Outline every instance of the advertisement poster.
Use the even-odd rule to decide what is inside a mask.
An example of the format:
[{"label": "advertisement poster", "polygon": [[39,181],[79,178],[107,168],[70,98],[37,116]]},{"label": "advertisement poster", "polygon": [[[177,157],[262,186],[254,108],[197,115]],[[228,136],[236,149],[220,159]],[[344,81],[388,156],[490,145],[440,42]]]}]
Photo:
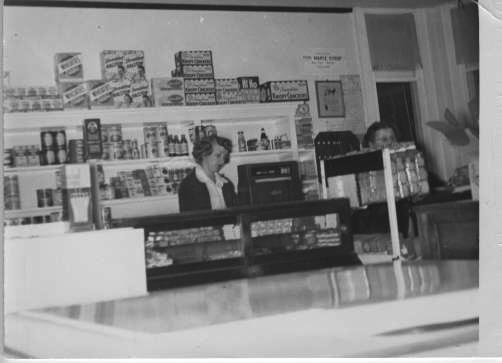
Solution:
[{"label": "advertisement poster", "polygon": [[300,56],[300,60],[303,66],[304,73],[310,75],[325,76],[337,74],[342,74],[347,72],[346,67],[346,52],[344,48],[338,48],[336,49],[317,49],[305,50]]}]

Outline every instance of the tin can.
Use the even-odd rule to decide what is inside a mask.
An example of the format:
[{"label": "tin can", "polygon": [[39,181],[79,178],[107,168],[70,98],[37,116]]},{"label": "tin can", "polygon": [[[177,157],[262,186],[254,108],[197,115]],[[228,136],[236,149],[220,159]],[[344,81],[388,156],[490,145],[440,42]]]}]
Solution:
[{"label": "tin can", "polygon": [[122,141],[122,133],[121,126],[119,125],[111,125],[108,132],[108,137],[109,141],[114,142],[118,142]]},{"label": "tin can", "polygon": [[13,165],[13,159],[12,154],[13,156],[13,150],[9,148],[8,149],[4,149],[4,164],[3,162],[4,167],[12,167]]},{"label": "tin can", "polygon": [[60,189],[52,189],[52,201],[54,206],[61,206],[62,204],[62,190]]},{"label": "tin can", "polygon": [[57,150],[56,154],[56,158],[57,164],[63,164],[67,162],[67,153],[66,148],[61,148]]},{"label": "tin can", "polygon": [[57,222],[61,220],[61,213],[59,212],[51,212],[50,214],[50,218],[51,222]]},{"label": "tin can", "polygon": [[47,197],[44,189],[38,189],[36,190],[37,198],[37,207],[39,208],[43,208],[47,206]]},{"label": "tin can", "polygon": [[41,131],[40,136],[41,134],[41,140],[42,150],[46,150],[54,148],[56,145],[56,133],[53,131]]},{"label": "tin can", "polygon": [[56,147],[61,148],[66,148],[66,135],[65,130],[60,130],[55,133]]},{"label": "tin can", "polygon": [[52,165],[56,164],[56,155],[55,151],[51,149],[47,149],[42,152],[42,156],[43,164],[46,165]]}]

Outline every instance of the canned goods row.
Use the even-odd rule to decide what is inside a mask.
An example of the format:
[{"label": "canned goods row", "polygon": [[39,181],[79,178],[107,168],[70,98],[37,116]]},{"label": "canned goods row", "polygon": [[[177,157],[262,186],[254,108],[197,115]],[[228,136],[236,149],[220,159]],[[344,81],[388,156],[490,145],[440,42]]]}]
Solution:
[{"label": "canned goods row", "polygon": [[62,220],[61,212],[53,212],[47,215],[41,215],[25,217],[9,218],[4,219],[4,226],[26,225],[35,224],[49,223],[54,222],[58,222]]},{"label": "canned goods row", "polygon": [[67,152],[66,147],[61,147],[63,148],[58,148],[42,150],[40,160],[41,158],[41,165],[52,165],[63,164],[67,163],[68,159],[68,155]]},{"label": "canned goods row", "polygon": [[102,125],[101,126],[101,139],[103,143],[110,142],[121,142],[122,140],[122,128],[120,124],[104,124]]},{"label": "canned goods row", "polygon": [[83,163],[85,162],[84,141],[83,139],[73,139],[69,140],[69,162],[72,163]]},{"label": "canned goods row", "polygon": [[17,175],[10,176],[4,176],[4,208],[7,210],[12,210],[21,209],[21,204],[19,188],[19,181]]},{"label": "canned goods row", "polygon": [[62,205],[62,189],[36,189],[37,201],[37,207],[40,208],[56,206]]},{"label": "canned goods row", "polygon": [[45,150],[57,148],[66,148],[66,133],[64,129],[59,129],[57,130],[44,130],[40,132],[41,138],[41,142],[42,150]]},{"label": "canned goods row", "polygon": [[40,156],[39,158],[40,150],[37,145],[19,145],[12,148],[4,150],[4,166],[15,167],[37,166],[40,165]]}]

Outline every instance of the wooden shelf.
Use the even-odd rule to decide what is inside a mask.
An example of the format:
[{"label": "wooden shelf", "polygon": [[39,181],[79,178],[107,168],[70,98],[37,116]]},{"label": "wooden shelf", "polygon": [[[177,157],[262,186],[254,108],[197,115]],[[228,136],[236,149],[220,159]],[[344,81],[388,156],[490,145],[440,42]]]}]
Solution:
[{"label": "wooden shelf", "polygon": [[52,172],[64,166],[66,164],[59,164],[55,165],[40,165],[36,166],[16,167],[5,167],[4,169],[4,173],[15,173],[32,172],[36,172],[43,171]]},{"label": "wooden shelf", "polygon": [[281,119],[293,116],[298,103],[294,102],[286,103],[269,103],[201,106],[183,106],[140,108],[120,109],[70,110],[46,112],[6,113],[4,117],[4,128],[8,131],[17,131],[38,130],[43,127],[62,127],[69,128],[82,125],[84,119],[93,118],[99,118],[103,124],[112,123],[119,123],[126,127],[139,127],[148,122],[166,122],[173,125],[194,122],[198,123],[202,120],[221,120],[221,122],[244,122]]},{"label": "wooden shelf", "polygon": [[249,157],[261,155],[273,155],[287,153],[293,153],[293,149],[289,148],[288,149],[284,149],[264,150],[258,151],[238,152],[232,152],[231,154],[231,158],[234,157]]},{"label": "wooden shelf", "polygon": [[48,215],[53,212],[61,212],[63,208],[62,206],[53,206],[55,207],[35,208],[29,209],[9,210],[5,210],[4,217],[5,218],[19,218],[35,216],[42,215]]}]

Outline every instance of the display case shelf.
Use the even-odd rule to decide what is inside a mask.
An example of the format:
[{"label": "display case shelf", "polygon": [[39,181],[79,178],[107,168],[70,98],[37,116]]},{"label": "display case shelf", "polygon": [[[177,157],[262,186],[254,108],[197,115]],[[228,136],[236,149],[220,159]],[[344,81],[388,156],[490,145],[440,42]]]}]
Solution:
[{"label": "display case shelf", "polygon": [[264,150],[257,151],[235,152],[231,153],[231,157],[237,157],[242,158],[258,156],[265,155],[289,154],[294,152],[293,149],[289,148],[288,149],[284,149]]},{"label": "display case shelf", "polygon": [[28,209],[8,210],[4,210],[4,218],[21,218],[42,215],[48,215],[54,212],[61,212],[63,208],[62,206],[53,206],[55,207],[35,208]]},{"label": "display case shelf", "polygon": [[16,173],[35,172],[44,171],[49,172],[53,172],[58,169],[63,167],[66,164],[58,164],[56,165],[39,165],[35,166],[17,167],[5,167],[4,169],[4,173],[9,173],[7,174]]},{"label": "display case shelf", "polygon": [[163,201],[176,202],[177,204],[178,199],[178,195],[177,194],[173,195],[167,195],[151,196],[131,198],[126,198],[107,200],[102,200],[101,202],[103,206],[114,206],[128,204],[141,203],[145,203]]},{"label": "display case shelf", "polygon": [[165,157],[157,158],[139,159],[117,160],[97,160],[96,163],[104,166],[127,165],[145,164],[176,163],[182,163],[191,164],[195,165],[193,159],[189,156],[176,156],[172,157]]}]

